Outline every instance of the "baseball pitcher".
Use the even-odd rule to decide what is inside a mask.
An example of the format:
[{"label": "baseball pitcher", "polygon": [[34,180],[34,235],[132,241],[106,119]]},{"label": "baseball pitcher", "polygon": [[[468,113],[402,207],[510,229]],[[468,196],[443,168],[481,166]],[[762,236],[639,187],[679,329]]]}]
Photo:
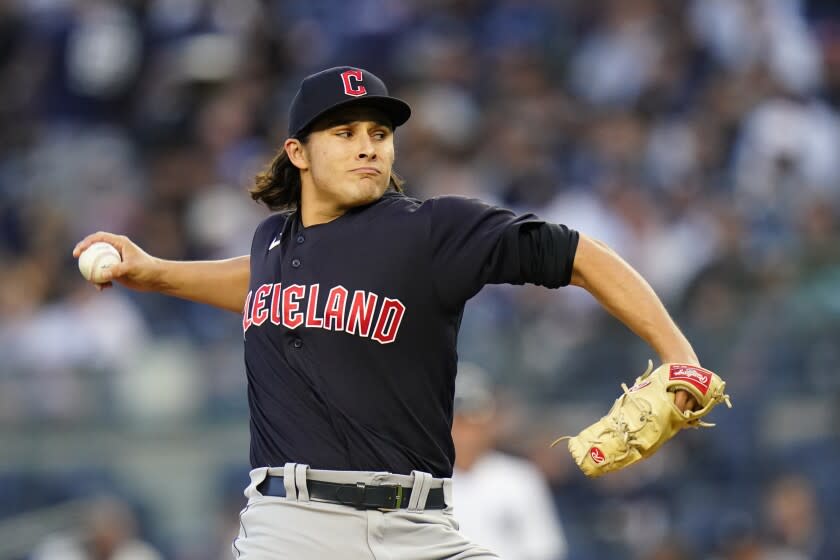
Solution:
[{"label": "baseball pitcher", "polygon": [[451,479],[454,451],[451,435],[457,335],[465,303],[487,283],[535,284],[554,289],[572,284],[584,289],[653,348],[664,364],[627,387],[608,416],[569,441],[569,448],[585,473],[596,476],[646,457],[684,426],[695,426],[716,403],[726,401],[721,378],[701,367],[693,350],[646,281],[605,245],[572,229],[462,197],[445,196],[421,201],[406,196],[394,168],[394,133],[410,117],[410,106],[389,94],[382,80],[364,69],[338,66],[304,78],[290,108],[288,136],[276,157],[258,177],[250,195],[276,212],[256,227],[249,255],[213,262],[172,262],[150,256],[126,237],[103,232],[90,235],[75,247],[75,256],[96,241],[111,243],[123,257],[100,280],[197,301],[241,314],[250,416],[252,469],[239,536],[233,544],[233,557],[245,560],[398,558],[404,560],[497,558],[461,535],[453,512]]}]

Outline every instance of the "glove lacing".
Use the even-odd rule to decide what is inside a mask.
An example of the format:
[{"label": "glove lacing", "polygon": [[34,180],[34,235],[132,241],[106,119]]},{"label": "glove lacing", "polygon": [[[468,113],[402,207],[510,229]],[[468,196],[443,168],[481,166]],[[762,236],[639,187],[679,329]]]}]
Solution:
[{"label": "glove lacing", "polygon": [[732,408],[731,401],[729,395],[724,393],[726,383],[722,381],[709,398],[708,404],[698,411],[687,411],[682,413],[687,420],[685,427],[695,428],[704,428],[715,427],[716,424],[703,421],[700,419],[710,411],[712,407],[719,403],[724,403],[728,408]]},{"label": "glove lacing", "polygon": [[[631,393],[624,382],[621,386],[624,392],[621,398],[629,398],[640,412],[639,425],[636,429],[631,429],[623,414],[610,419],[612,424],[605,427],[591,443],[602,444],[604,434],[615,434],[624,444],[623,453],[616,457],[610,457],[608,464],[622,461],[639,445],[635,443],[635,434],[644,429],[654,416],[650,403],[644,399],[639,398]],[[574,436],[563,436],[552,442],[550,447],[554,447],[561,441],[572,438]],[[620,402],[614,406],[619,407],[624,403]],[[657,432],[660,429],[656,425]]]}]

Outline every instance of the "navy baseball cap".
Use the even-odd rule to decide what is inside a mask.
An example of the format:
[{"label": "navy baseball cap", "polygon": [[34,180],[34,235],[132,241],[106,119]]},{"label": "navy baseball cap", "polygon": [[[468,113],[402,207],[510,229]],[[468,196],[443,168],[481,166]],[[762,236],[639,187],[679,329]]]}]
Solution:
[{"label": "navy baseball cap", "polygon": [[358,103],[363,103],[377,108],[388,116],[394,128],[405,123],[410,116],[411,110],[408,104],[402,100],[389,96],[387,88],[381,79],[370,72],[359,68],[344,66],[332,68],[307,76],[302,82],[292,102],[289,113],[289,137],[296,137],[322,115],[336,108]]}]

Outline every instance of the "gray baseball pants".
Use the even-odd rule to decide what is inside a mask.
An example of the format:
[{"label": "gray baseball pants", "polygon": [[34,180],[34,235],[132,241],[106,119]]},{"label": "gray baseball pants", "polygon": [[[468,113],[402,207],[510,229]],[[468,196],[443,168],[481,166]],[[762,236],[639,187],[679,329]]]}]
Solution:
[{"label": "gray baseball pants", "polygon": [[[312,470],[305,465],[290,463],[282,467],[253,469],[250,474],[251,482],[244,492],[249,501],[240,515],[240,531],[232,546],[235,560],[314,560],[335,559],[358,560],[437,560],[450,559],[497,560],[498,556],[470,542],[458,532],[458,524],[452,513],[451,479],[437,479],[416,470],[411,476],[379,472]],[[397,510],[369,509],[362,510],[346,505],[310,500],[306,483],[307,479],[344,484],[389,485],[396,484],[412,488],[412,494],[407,508]],[[286,497],[263,496],[256,488],[268,475],[284,477]],[[425,510],[425,501],[430,489],[443,487],[446,508]]]}]

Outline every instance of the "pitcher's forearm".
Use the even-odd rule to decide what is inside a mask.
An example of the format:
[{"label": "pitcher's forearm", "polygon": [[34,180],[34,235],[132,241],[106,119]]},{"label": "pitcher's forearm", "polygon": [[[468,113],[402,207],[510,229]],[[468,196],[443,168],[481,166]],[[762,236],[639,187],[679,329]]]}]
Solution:
[{"label": "pitcher's forearm", "polygon": [[158,289],[161,293],[228,310],[238,313],[242,312],[248,290],[250,274],[250,256],[241,256],[229,259],[213,261],[170,261],[157,259],[159,284]]},{"label": "pitcher's forearm", "polygon": [[645,279],[605,244],[582,235],[576,257],[572,283],[589,291],[603,307],[645,341],[656,351],[663,362],[700,363],[691,345],[671,318],[661,301]]}]

